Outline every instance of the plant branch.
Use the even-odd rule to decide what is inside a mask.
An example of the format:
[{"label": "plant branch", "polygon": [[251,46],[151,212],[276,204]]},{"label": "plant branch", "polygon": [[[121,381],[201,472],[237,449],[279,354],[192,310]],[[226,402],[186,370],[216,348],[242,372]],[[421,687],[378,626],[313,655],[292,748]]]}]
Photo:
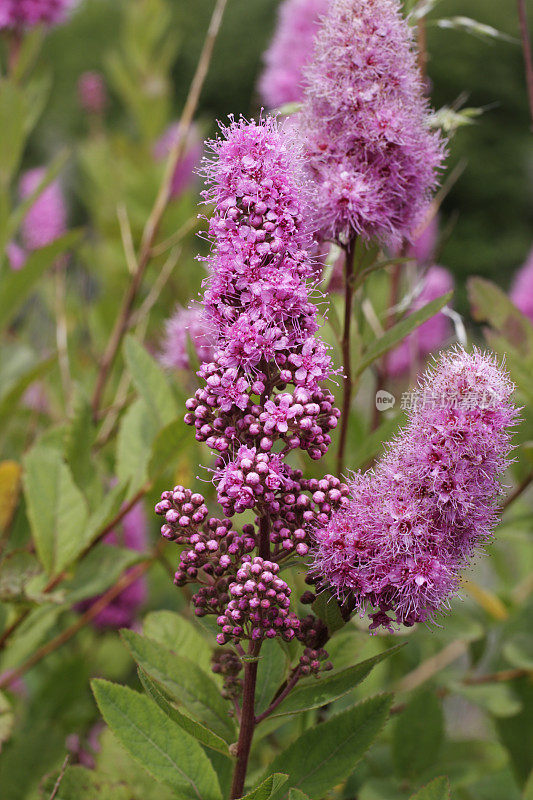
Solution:
[{"label": "plant branch", "polygon": [[297,684],[301,676],[299,669],[297,668],[293,674],[289,679],[283,689],[272,702],[268,707],[268,708],[255,718],[255,724],[257,725],[269,716],[281,703],[288,695]]},{"label": "plant branch", "polygon": [[525,69],[528,97],[529,106],[532,123],[533,123],[533,62],[529,32],[526,5],[525,0],[517,0],[518,13]]},{"label": "plant branch", "polygon": [[255,643],[251,642],[247,655],[255,660],[245,662],[244,675],[243,696],[239,737],[237,745],[237,759],[234,772],[231,793],[232,800],[242,797],[243,793],[247,767],[255,726],[255,694],[258,664],[257,658],[262,642]]},{"label": "plant branch", "polygon": [[345,255],[345,285],[343,337],[341,343],[344,373],[343,388],[343,405],[342,409],[340,437],[337,458],[337,472],[339,476],[343,471],[345,466],[345,451],[352,395],[352,386],[353,382],[351,360],[351,326],[353,307],[354,285],[354,263],[356,238],[352,237],[347,245]]},{"label": "plant branch", "polygon": [[526,477],[518,486],[505,500],[502,505],[502,511],[506,510],[514,501],[520,497],[533,482],[533,470]]},{"label": "plant branch", "polygon": [[214,45],[221,23],[227,0],[217,0],[206,36],[195,74],[192,81],[179,124],[178,134],[168,156],[164,175],[153,207],[144,229],[135,271],[133,275],[126,293],[107,347],[103,355],[92,400],[93,415],[96,420],[106,384],[124,335],[128,329],[133,308],[147,267],[152,256],[152,248],[171,194],[172,179],[176,168],[185,150],[188,137],[212,55]]}]

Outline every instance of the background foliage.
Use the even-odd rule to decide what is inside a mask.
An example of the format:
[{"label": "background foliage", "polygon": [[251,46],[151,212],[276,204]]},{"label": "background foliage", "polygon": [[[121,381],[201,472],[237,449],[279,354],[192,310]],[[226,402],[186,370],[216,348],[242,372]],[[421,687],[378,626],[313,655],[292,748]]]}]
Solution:
[{"label": "background foliage", "polygon": [[[103,415],[93,422],[90,400],[101,359],[130,276],[124,255],[125,229],[137,249],[165,167],[152,156],[155,141],[182,110],[212,7],[212,0],[128,0],[85,0],[69,23],[50,32],[24,78],[0,82],[0,127],[5,131],[0,159],[3,247],[23,214],[15,191],[20,170],[43,163],[60,175],[69,205],[69,233],[34,254],[20,273],[3,266],[0,278],[0,531],[0,785],[7,800],[50,798],[67,752],[70,756],[56,799],[199,797],[212,800],[227,796],[235,728],[210,665],[214,638],[210,625],[192,619],[185,594],[171,585],[176,549],[161,546],[151,507],[162,490],[175,481],[210,493],[204,469],[209,457],[182,423],[184,401],[196,384],[193,373],[165,373],[156,360],[164,322],[178,302],[185,305],[199,292],[202,274],[194,257],[206,244],[196,237],[198,188],[195,184],[167,209],[136,304],[149,312],[136,316],[112,370]],[[494,545],[464,585],[464,598],[436,628],[369,637],[365,620],[327,620],[337,631],[328,647],[335,671],[305,685],[258,729],[249,773],[250,798],[362,800],[439,800],[449,796],[463,800],[529,800],[533,795],[533,642],[529,622],[533,609],[532,500],[526,491],[506,508]],[[530,250],[532,159],[521,50],[516,41],[483,38],[430,23],[462,13],[517,38],[517,24],[512,8],[479,0],[443,0],[429,16],[428,42],[434,105],[451,106],[464,91],[468,107],[484,107],[484,113],[453,136],[447,175],[459,164],[463,170],[442,203],[442,260],[459,279],[455,305],[464,315],[471,340],[485,340],[506,357],[523,407],[516,462],[508,477],[510,492],[530,477],[532,467],[533,327],[505,295],[512,273]],[[216,118],[258,110],[254,88],[262,54],[273,28],[276,4],[270,0],[231,0],[196,116],[202,136],[214,133]],[[365,371],[350,424],[350,469],[368,465],[402,422],[401,409],[386,413],[372,432],[373,366],[386,347],[368,324],[356,346]],[[135,631],[98,630],[83,618],[79,603],[119,588],[130,568],[147,574],[149,592]],[[141,496],[149,516],[150,540],[142,553],[100,542],[123,505]],[[87,68],[104,72],[111,96],[103,130],[94,131],[77,104],[76,81]],[[259,702],[267,704],[288,672],[292,648],[268,643],[259,666]],[[65,386],[58,359],[57,258],[67,252],[65,306],[71,384]],[[391,276],[381,271],[371,277],[365,290],[378,312],[384,311]],[[339,359],[336,324],[341,299],[333,297],[326,335]],[[47,403],[36,407],[23,402],[28,386],[39,385]],[[303,463],[309,476],[334,470],[333,451],[324,464]],[[295,566],[288,573],[296,594],[304,590],[303,571]],[[389,337],[389,347],[398,342],[400,329]],[[388,387],[400,394],[406,382]]]}]

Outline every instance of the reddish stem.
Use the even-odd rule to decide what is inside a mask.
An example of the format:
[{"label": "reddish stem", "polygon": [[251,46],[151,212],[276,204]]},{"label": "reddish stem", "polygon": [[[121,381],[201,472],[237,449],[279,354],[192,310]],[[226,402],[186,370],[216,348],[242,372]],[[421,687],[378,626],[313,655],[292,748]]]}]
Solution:
[{"label": "reddish stem", "polygon": [[[237,745],[237,760],[234,772],[231,794],[231,799],[242,798],[249,756],[255,727],[255,694],[258,664],[257,659],[244,664],[244,675],[243,696],[239,737]],[[250,643],[248,656],[256,659],[260,651],[261,643]]]}]

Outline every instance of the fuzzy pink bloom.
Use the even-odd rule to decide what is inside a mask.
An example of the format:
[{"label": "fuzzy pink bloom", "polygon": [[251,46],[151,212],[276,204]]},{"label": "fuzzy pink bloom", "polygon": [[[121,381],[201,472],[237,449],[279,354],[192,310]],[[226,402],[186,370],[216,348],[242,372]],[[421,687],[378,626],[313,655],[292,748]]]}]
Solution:
[{"label": "fuzzy pink bloom", "polygon": [[9,242],[6,247],[6,253],[10,268],[14,271],[21,270],[27,260],[27,256],[24,250],[15,242]]},{"label": "fuzzy pink bloom", "polygon": [[91,114],[102,114],[106,107],[108,100],[104,78],[99,72],[93,71],[87,71],[80,76],[77,83],[78,99],[81,106],[85,111]]},{"label": "fuzzy pink bloom", "polygon": [[[140,577],[123,590],[117,597],[93,618],[92,623],[96,628],[112,628],[131,627],[135,620],[138,610],[146,598],[147,588],[144,577]],[[104,538],[104,542],[111,545],[125,547],[140,552],[147,546],[148,534],[147,521],[142,503],[138,502],[124,517],[121,524],[117,530],[111,532]],[[98,597],[81,602],[78,607],[80,611],[84,611],[92,605]]]},{"label": "fuzzy pink bloom", "polygon": [[[171,186],[171,196],[174,200],[181,195],[194,181],[194,173],[200,162],[202,154],[202,145],[196,128],[194,126],[189,133],[186,148],[175,169]],[[154,148],[154,157],[158,160],[166,159],[179,134],[179,123],[173,123],[157,141]]]},{"label": "fuzzy pink bloom", "polygon": [[524,314],[533,322],[533,248],[532,248],[525,263],[515,275],[511,289],[510,296],[512,301],[519,309]]},{"label": "fuzzy pink bloom", "polygon": [[[396,348],[389,353],[386,360],[387,366],[387,373],[391,376],[396,377],[408,372],[412,365],[420,361],[431,352],[443,346],[452,334],[452,327],[450,319],[441,312],[438,313],[421,325]],[[430,268],[422,280],[422,287],[411,308],[410,313],[417,311],[430,302],[454,289],[454,279],[450,272],[443,267],[435,265]]]},{"label": "fuzzy pink bloom", "polygon": [[303,97],[303,70],[312,57],[315,37],[318,31],[321,18],[327,10],[331,0],[286,0],[279,6],[277,27],[272,41],[264,56],[265,68],[259,82],[259,90],[265,105],[269,108],[279,107],[287,103],[301,101]]},{"label": "fuzzy pink bloom", "polygon": [[[24,246],[30,251],[44,247],[54,241],[65,233],[67,226],[67,215],[65,202],[59,181],[55,180],[44,189],[26,214],[22,224],[22,237]],[[19,191],[21,199],[26,199],[35,191],[43,179],[46,173],[45,168],[35,168],[25,173],[21,178]]]},{"label": "fuzzy pink bloom", "polygon": [[501,475],[507,466],[510,447],[510,427],[516,419],[516,410],[511,400],[514,387],[507,374],[493,356],[476,351],[472,355],[459,349],[443,354],[435,368],[424,375],[407,425],[391,444],[373,472],[356,475],[352,483],[352,496],[348,507],[337,512],[325,527],[317,529],[314,574],[341,596],[352,593],[361,613],[373,609],[371,627],[390,626],[393,621],[407,626],[432,619],[435,613],[448,606],[450,596],[456,592],[461,571],[469,562],[477,549],[490,542],[497,517]]},{"label": "fuzzy pink bloom", "polygon": [[440,134],[428,130],[429,111],[416,61],[411,29],[402,15],[399,0],[333,0],[317,37],[313,60],[305,70],[306,88],[303,109],[297,121],[305,142],[309,172],[316,184],[315,213],[324,238],[342,241],[357,234],[396,246],[417,227],[437,182],[437,172],[443,160],[444,148]]},{"label": "fuzzy pink bloom", "polygon": [[192,308],[185,309],[178,306],[171,317],[165,322],[165,333],[160,360],[163,365],[171,369],[180,369],[185,370],[190,368],[188,352],[188,337],[190,339],[200,362],[212,361],[216,336],[210,331],[207,317],[201,309]]},{"label": "fuzzy pink bloom", "polygon": [[26,28],[35,26],[40,24],[53,25],[63,21],[67,11],[74,5],[74,0],[0,0],[0,28]]}]

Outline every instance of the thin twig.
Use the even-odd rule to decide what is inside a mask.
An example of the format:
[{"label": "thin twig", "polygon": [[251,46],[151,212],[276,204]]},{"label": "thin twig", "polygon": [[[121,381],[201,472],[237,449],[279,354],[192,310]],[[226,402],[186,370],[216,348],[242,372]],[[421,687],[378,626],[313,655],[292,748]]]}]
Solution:
[{"label": "thin twig", "polygon": [[399,683],[397,687],[397,691],[411,691],[424,683],[442,669],[452,663],[467,651],[467,645],[461,638],[453,641],[436,654],[432,656],[423,662],[415,669],[406,675]]},{"label": "thin twig", "polygon": [[343,385],[343,400],[340,436],[337,457],[337,474],[339,475],[343,472],[345,465],[345,453],[351,403],[353,383],[351,359],[351,326],[353,307],[354,285],[354,266],[356,238],[352,237],[346,248],[345,257],[345,286],[343,334],[341,344],[344,374]]},{"label": "thin twig", "polygon": [[195,74],[192,81],[179,124],[178,134],[168,156],[164,175],[152,210],[144,228],[136,270],[126,293],[107,347],[103,355],[92,400],[93,416],[96,418],[108,377],[118,352],[123,337],[128,328],[135,301],[147,266],[151,258],[153,244],[171,195],[172,179],[177,165],[182,157],[211,59],[214,45],[221,23],[227,0],[217,0],[209,26]]},{"label": "thin twig", "polygon": [[289,694],[299,681],[301,674],[297,669],[289,680],[284,688],[277,696],[268,707],[268,708],[255,718],[255,724],[257,725],[273,713],[273,712]]},{"label": "thin twig", "polygon": [[529,33],[527,13],[525,0],[517,0],[518,12],[523,53],[525,69],[529,107],[532,122],[533,124],[533,63],[530,38]]},{"label": "thin twig", "polygon": [[155,557],[153,555],[150,559],[134,566],[127,572],[106,592],[74,623],[33,653],[23,664],[13,670],[9,670],[0,677],[0,690],[7,687],[20,678],[30,669],[48,655],[56,650],[68,641],[113,601],[122,592],[144,574],[153,562]]},{"label": "thin twig", "polygon": [[507,509],[514,501],[520,497],[533,482],[533,472],[531,472],[505,500],[502,505],[502,511]]},{"label": "thin twig", "polygon": [[126,257],[126,261],[130,274],[134,275],[137,270],[137,262],[131,227],[126,207],[122,202],[117,205],[117,217],[119,224],[123,249]]},{"label": "thin twig", "polygon": [[162,291],[178,262],[182,251],[181,248],[174,248],[163,265],[159,274],[154,282],[153,286],[149,293],[137,311],[132,316],[130,325],[134,326],[147,317],[153,307],[158,300]]},{"label": "thin twig", "polygon": [[65,263],[58,263],[54,269],[55,299],[56,333],[56,342],[61,379],[65,404],[67,415],[71,413],[72,397],[72,382],[68,350],[68,334],[65,301],[66,297],[66,276]]},{"label": "thin twig", "polygon": [[56,797],[69,762],[70,760],[70,754],[67,754],[64,760],[58,777],[54,786],[51,794],[49,800],[54,800]]}]

